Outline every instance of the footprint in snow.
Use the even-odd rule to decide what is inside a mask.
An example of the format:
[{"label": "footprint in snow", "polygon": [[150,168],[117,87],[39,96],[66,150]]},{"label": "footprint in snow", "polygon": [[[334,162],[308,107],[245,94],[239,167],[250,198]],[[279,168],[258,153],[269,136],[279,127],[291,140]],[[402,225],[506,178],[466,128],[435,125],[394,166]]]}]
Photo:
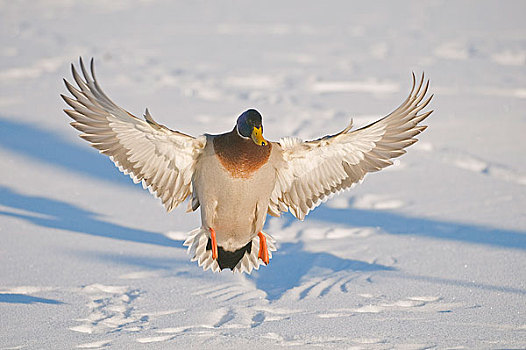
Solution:
[{"label": "footprint in snow", "polygon": [[148,316],[135,313],[132,305],[133,301],[141,295],[140,289],[132,289],[126,286],[111,286],[99,284],[92,284],[81,288],[80,292],[89,300],[87,304],[89,311],[87,318],[77,319],[81,324],[76,326],[70,327],[71,330],[82,333],[107,333],[124,330],[134,332],[142,330],[149,320]]},{"label": "footprint in snow", "polygon": [[236,283],[232,284],[224,284],[217,286],[209,288],[204,288],[197,291],[192,294],[198,296],[205,295],[210,298],[214,299],[220,302],[226,302],[234,300],[238,301],[242,301],[254,299],[258,299],[265,298],[265,293],[262,291],[257,289],[252,286],[242,283]]}]

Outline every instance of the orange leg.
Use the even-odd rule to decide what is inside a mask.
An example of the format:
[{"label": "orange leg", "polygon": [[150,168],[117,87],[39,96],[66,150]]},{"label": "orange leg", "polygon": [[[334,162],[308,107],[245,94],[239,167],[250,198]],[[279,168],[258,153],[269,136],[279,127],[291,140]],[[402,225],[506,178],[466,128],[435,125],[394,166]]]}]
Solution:
[{"label": "orange leg", "polygon": [[215,261],[217,259],[218,255],[217,243],[215,230],[213,228],[209,228],[211,234],[212,248],[212,257]]},{"label": "orange leg", "polygon": [[267,266],[269,263],[269,256],[268,249],[266,241],[266,237],[260,232],[258,234],[260,241],[259,251],[258,258],[262,259],[262,260]]}]

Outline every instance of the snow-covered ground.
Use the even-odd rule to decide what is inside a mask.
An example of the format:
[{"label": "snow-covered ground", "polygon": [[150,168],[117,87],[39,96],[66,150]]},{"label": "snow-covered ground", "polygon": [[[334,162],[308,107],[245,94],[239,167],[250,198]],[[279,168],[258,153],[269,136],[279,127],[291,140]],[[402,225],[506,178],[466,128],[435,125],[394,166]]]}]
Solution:
[{"label": "snow-covered ground", "polygon": [[[526,2],[520,1],[390,2],[308,1],[113,1],[0,1],[0,349],[145,348],[319,348],[407,349],[448,348],[526,348]],[[427,73],[434,97],[428,129],[396,166],[367,177],[362,185],[327,202],[299,223],[290,215],[269,219],[265,230],[277,238],[280,246],[269,265],[250,275],[204,272],[187,256],[182,244],[186,233],[199,225],[199,213],[186,214],[184,205],[167,215],[158,200],[115,169],[110,161],[89,147],[69,125],[59,94],[66,92],[61,78],[70,78],[69,63],[95,56],[98,77],[104,89],[116,102],[139,116],[147,106],[159,122],[193,135],[229,131],[239,113],[255,107],[264,115],[265,136],[273,141],[290,134],[310,139],[341,130],[352,116],[359,126],[385,115],[400,104],[409,92],[411,71]]]}]

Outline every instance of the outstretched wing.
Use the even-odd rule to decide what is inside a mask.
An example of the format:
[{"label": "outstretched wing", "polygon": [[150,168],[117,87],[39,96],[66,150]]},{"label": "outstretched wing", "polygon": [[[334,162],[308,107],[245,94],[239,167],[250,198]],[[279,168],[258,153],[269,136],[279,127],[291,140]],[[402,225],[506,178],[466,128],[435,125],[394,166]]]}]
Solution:
[{"label": "outstretched wing", "polygon": [[429,80],[423,86],[424,74],[418,86],[413,73],[413,87],[406,101],[389,115],[363,128],[351,131],[352,123],[338,134],[327,136],[317,140],[304,142],[297,138],[282,138],[277,145],[281,147],[284,161],[282,166],[277,169],[277,181],[271,196],[268,212],[272,215],[279,216],[281,211],[289,211],[301,221],[312,210],[333,194],[348,188],[363,179],[366,173],[377,171],[392,164],[390,159],[398,157],[405,153],[404,149],[418,140],[414,137],[427,128],[418,124],[433,112],[418,113],[430,102],[432,96],[424,100],[429,84]]},{"label": "outstretched wing", "polygon": [[72,73],[78,89],[64,79],[65,85],[74,98],[61,95],[67,104],[73,108],[64,110],[74,121],[70,125],[84,133],[79,136],[90,142],[92,146],[109,157],[122,172],[129,175],[135,183],[140,182],[162,201],[167,210],[170,211],[187,198],[191,192],[191,180],[196,160],[206,143],[205,137],[195,138],[170,129],[155,122],[146,109],[145,120],[137,118],[111,101],[101,89],[95,77],[92,58],[91,63],[91,77],[80,58],[80,65],[84,78],[80,76],[72,64]]}]

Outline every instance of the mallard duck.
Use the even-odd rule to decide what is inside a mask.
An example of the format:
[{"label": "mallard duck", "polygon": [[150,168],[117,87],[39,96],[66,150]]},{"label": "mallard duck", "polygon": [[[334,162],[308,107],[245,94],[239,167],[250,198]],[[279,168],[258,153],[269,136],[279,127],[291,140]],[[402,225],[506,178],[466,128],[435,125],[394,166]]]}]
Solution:
[{"label": "mallard duck", "polygon": [[185,242],[192,259],[206,270],[219,271],[225,269],[249,273],[263,264],[268,265],[276,246],[273,238],[263,231],[267,215],[279,216],[288,210],[301,221],[308,213],[334,194],[350,188],[363,179],[366,173],[374,172],[393,164],[391,160],[404,154],[406,148],[418,140],[414,137],[427,128],[419,124],[433,112],[420,113],[429,103],[432,96],[424,100],[430,81],[425,82],[423,73],[418,85],[413,73],[413,87],[407,99],[389,115],[367,126],[351,131],[353,121],[339,133],[311,141],[304,141],[295,137],[284,137],[279,142],[267,141],[263,136],[262,116],[257,110],[250,109],[242,113],[231,131],[217,135],[205,134],[196,138],[171,129],[154,121],[147,108],[143,119],[138,118],[112,102],[102,90],[96,79],[92,58],[90,75],[80,58],[83,79],[72,64],[72,74],[78,88],[63,79],[72,97],[60,95],[72,109],[64,109],[65,113],[74,120],[71,125],[83,133],[79,136],[112,160],[119,169],[160,199],[168,213],[188,198],[188,212],[200,209],[202,226],[190,232]]}]

